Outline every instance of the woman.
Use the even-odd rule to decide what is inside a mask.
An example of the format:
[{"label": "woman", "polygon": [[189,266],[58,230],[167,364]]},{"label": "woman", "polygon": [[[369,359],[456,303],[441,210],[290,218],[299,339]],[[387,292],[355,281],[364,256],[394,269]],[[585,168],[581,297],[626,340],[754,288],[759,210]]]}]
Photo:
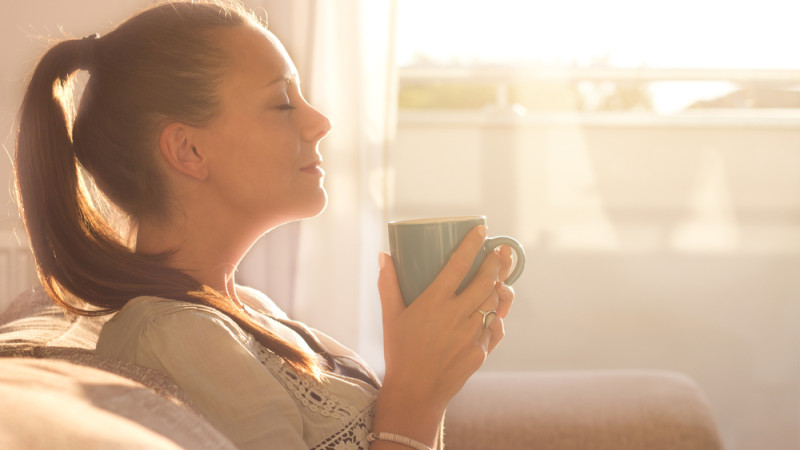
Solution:
[{"label": "woman", "polygon": [[[104,327],[97,344],[97,353],[161,370],[183,388],[213,425],[242,448],[439,448],[445,406],[503,337],[503,320],[513,300],[513,291],[503,283],[512,262],[507,248],[488,256],[474,280],[458,297],[454,293],[486,236],[483,227],[472,230],[434,284],[407,309],[402,302],[391,258],[381,253],[379,285],[383,310],[386,372],[382,385],[357,355],[321,333],[291,320],[263,294],[235,283],[235,267],[258,237],[281,224],[319,214],[327,203],[318,145],[331,129],[330,121],[302,98],[298,73],[279,41],[253,15],[238,4],[187,3],[157,5],[134,16],[105,36],[63,41],[49,50],[37,65],[23,101],[16,154],[16,176],[21,207],[42,283],[53,299],[71,312],[89,315],[116,314]],[[121,234],[91,190],[94,186],[130,219],[130,232]],[[81,68],[90,74],[73,124],[69,80]],[[497,310],[499,319],[485,325],[478,309]]]}]

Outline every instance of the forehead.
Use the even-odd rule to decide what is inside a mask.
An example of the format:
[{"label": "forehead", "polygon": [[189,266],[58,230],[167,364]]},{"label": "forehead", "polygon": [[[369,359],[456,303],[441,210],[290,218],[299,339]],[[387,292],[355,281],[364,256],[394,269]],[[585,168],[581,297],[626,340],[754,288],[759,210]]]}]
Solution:
[{"label": "forehead", "polygon": [[269,31],[260,27],[252,26],[243,26],[228,30],[223,40],[228,52],[232,59],[231,69],[228,77],[229,83],[224,83],[234,88],[243,87],[263,86],[268,82],[282,76],[296,75],[296,69],[284,47],[276,37]]}]

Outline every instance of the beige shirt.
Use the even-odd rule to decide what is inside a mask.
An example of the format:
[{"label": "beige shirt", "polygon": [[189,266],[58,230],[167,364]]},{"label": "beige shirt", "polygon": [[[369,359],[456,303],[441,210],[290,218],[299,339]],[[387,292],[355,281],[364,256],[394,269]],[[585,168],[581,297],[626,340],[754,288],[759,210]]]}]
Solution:
[{"label": "beige shirt", "polygon": [[[102,329],[97,345],[97,354],[128,361],[158,370],[170,376],[188,395],[210,422],[240,448],[299,449],[317,448],[368,449],[366,437],[371,428],[377,389],[367,382],[328,371],[321,382],[293,370],[225,315],[209,307],[155,297],[138,297],[129,302]],[[284,339],[313,354],[311,348],[297,333],[273,318],[286,318],[285,313],[263,294],[252,289],[236,287],[241,299],[262,323]],[[339,364],[374,375],[356,354],[322,333],[310,330]]]}]

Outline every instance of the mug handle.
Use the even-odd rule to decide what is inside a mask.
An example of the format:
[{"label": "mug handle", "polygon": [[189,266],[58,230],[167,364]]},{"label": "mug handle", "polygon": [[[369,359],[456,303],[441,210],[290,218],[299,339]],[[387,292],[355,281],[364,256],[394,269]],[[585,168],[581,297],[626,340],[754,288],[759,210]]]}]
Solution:
[{"label": "mug handle", "polygon": [[497,237],[490,237],[485,240],[484,247],[488,250],[493,250],[498,247],[505,244],[510,246],[516,254],[517,258],[516,264],[513,271],[509,275],[505,282],[508,286],[516,281],[523,272],[525,260],[525,254],[522,246],[516,239],[506,236],[499,236]]}]

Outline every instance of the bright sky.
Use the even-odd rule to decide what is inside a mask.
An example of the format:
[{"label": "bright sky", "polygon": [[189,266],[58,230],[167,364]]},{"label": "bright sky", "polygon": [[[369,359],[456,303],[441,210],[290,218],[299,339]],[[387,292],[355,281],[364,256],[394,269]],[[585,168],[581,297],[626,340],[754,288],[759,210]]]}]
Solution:
[{"label": "bright sky", "polygon": [[401,66],[412,62],[415,54],[423,53],[442,62],[536,62],[586,65],[600,58],[617,67],[785,68],[800,69],[800,0],[553,0],[398,0],[398,56]]}]

